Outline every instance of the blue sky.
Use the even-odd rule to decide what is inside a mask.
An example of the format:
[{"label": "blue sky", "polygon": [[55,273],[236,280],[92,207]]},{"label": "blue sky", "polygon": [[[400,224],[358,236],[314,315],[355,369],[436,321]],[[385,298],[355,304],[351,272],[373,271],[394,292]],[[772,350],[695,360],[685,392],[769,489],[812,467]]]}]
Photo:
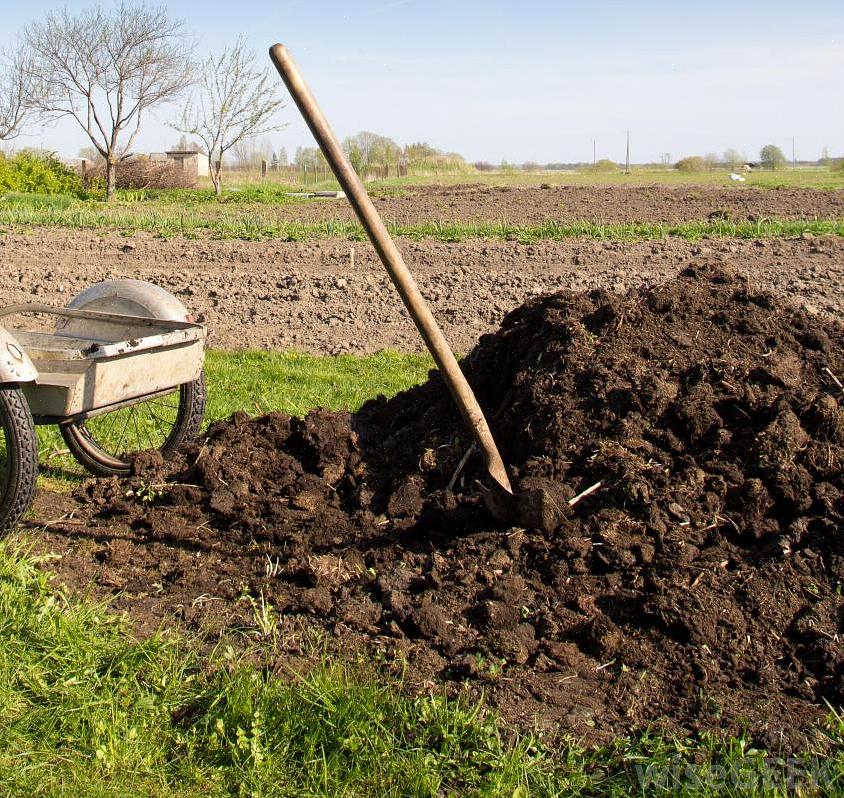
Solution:
[{"label": "blue sky", "polygon": [[[600,156],[623,160],[625,131],[630,128],[632,160],[643,161],[736,148],[753,158],[764,143],[775,142],[790,156],[794,136],[798,158],[817,158],[825,146],[833,154],[844,154],[844,2],[606,2],[457,2],[408,0],[228,2],[169,0],[164,7],[195,33],[198,54],[224,46],[243,34],[262,60],[270,43],[281,40],[291,49],[339,136],[365,129],[387,134],[401,143],[424,139],[444,150],[457,151],[472,160],[591,161],[593,138]],[[0,0],[0,32],[7,43],[27,21],[57,5],[43,0]],[[41,143],[66,155],[76,155],[85,135],[64,124],[37,130],[21,144]],[[137,150],[161,150],[179,137],[165,126],[179,111],[170,107],[146,122]],[[291,153],[297,145],[312,143],[292,103],[279,114],[288,126],[270,138]],[[66,2],[70,10],[87,6],[87,2]]]}]

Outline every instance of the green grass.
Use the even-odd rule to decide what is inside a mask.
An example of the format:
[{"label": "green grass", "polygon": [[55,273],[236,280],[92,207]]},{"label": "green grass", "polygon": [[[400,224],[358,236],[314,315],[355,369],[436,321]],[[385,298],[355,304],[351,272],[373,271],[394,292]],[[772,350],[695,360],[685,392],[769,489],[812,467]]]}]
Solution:
[{"label": "green grass", "polygon": [[[124,203],[140,203],[153,202],[165,205],[183,205],[187,206],[210,205],[217,207],[234,204],[248,203],[259,204],[293,204],[302,200],[289,195],[297,192],[318,190],[309,185],[306,189],[289,184],[266,181],[259,183],[250,183],[237,186],[225,186],[223,196],[218,200],[212,188],[208,187],[201,187],[189,189],[119,189],[116,193],[116,201]],[[98,197],[92,195],[89,199],[96,201]]]},{"label": "green grass", "polygon": [[[504,171],[480,172],[470,175],[438,175],[423,177],[390,178],[386,180],[376,181],[372,184],[377,190],[386,187],[396,188],[430,184],[449,185],[476,183],[493,186],[536,186],[544,183],[554,186],[638,186],[661,185],[680,187],[700,185],[738,188],[728,179],[729,170],[722,169],[711,172],[695,173],[684,173],[672,168],[667,169],[639,167],[633,166],[629,175],[620,170],[614,172],[570,171],[548,171],[526,172],[516,169]],[[746,182],[741,185],[769,189],[785,187],[822,189],[827,190],[844,188],[844,173],[823,167],[807,167],[774,171],[759,170],[746,174]]]},{"label": "green grass", "polygon": [[[254,240],[273,239],[292,241],[326,238],[342,238],[356,241],[366,239],[363,228],[355,222],[329,219],[315,222],[304,222],[278,218],[271,203],[224,204],[173,202],[160,199],[124,201],[112,204],[61,197],[46,199],[37,195],[16,195],[0,204],[0,226],[32,228],[47,227],[119,231],[129,234],[144,230],[164,237],[209,235],[213,238]],[[620,240],[648,240],[676,237],[692,240],[710,237],[760,238],[778,236],[796,236],[804,233],[844,235],[844,220],[810,220],[788,221],[764,219],[755,222],[722,220],[685,222],[676,224],[656,223],[605,224],[593,221],[561,222],[550,220],[541,224],[525,225],[499,221],[435,221],[410,224],[399,223],[386,219],[391,235],[411,239],[430,238],[446,242],[458,242],[470,239],[513,240],[525,243],[578,237]]]},{"label": "green grass", "polygon": [[[250,663],[274,660],[271,636],[259,636],[263,621],[256,609],[255,630],[245,630],[243,648],[220,647],[209,653],[180,633],[170,631],[137,641],[126,618],[89,599],[72,597],[49,585],[49,557],[37,561],[11,540],[0,544],[0,796],[120,796],[204,796],[508,796],[729,796],[786,797],[787,762],[778,760],[765,770],[764,754],[741,739],[685,739],[647,733],[594,748],[504,729],[478,702],[449,699],[438,693],[417,696],[372,666],[328,660],[315,648],[316,667],[281,678]],[[390,394],[423,380],[431,363],[425,356],[384,353],[364,358],[249,352],[211,352],[207,362],[211,418],[225,417],[235,410],[304,412],[316,405],[353,408],[378,393]],[[844,793],[844,722],[832,711],[815,751],[800,752],[821,767],[821,796]]]},{"label": "green grass", "polygon": [[[654,240],[675,237],[696,241],[705,238],[741,238],[746,239],[801,235],[808,232],[817,235],[844,235],[844,220],[786,221],[764,219],[757,222],[742,222],[718,221],[707,222],[693,221],[676,224],[642,223],[606,224],[588,221],[568,223],[549,221],[539,225],[520,225],[503,222],[435,222],[413,225],[388,225],[394,235],[414,239],[427,237],[446,242],[458,242],[473,238],[507,240],[531,243],[547,240],[561,240],[578,237],[605,240]],[[350,232],[350,236],[363,237],[363,230]]]},{"label": "green grass", "polygon": [[314,407],[357,410],[365,400],[381,394],[391,396],[425,380],[429,370],[435,366],[430,356],[384,352],[364,357],[346,355],[321,357],[295,353],[252,351],[231,353],[212,351],[207,354],[206,369],[209,383],[223,388],[209,393],[208,417],[212,419],[226,418],[236,410],[245,410],[253,414],[281,410],[292,415],[301,415]]},{"label": "green grass", "polygon": [[16,209],[12,212],[25,213],[28,209],[37,210],[51,209],[56,210],[62,210],[78,204],[80,199],[70,194],[39,194],[15,192],[8,192],[0,196],[0,209]]},{"label": "green grass", "polygon": [[[736,795],[785,796],[787,762],[765,768],[764,753],[741,740],[683,739],[647,734],[591,749],[566,740],[551,746],[535,735],[506,732],[480,704],[433,694],[416,696],[403,689],[401,683],[365,666],[324,660],[307,673],[291,673],[283,679],[250,664],[250,653],[223,646],[208,654],[177,633],[165,632],[136,641],[127,620],[98,603],[68,596],[49,586],[44,566],[7,543],[0,547],[0,794],[11,796],[142,797],[165,796],[520,796]],[[806,752],[807,771],[820,766],[821,792],[804,794],[839,795],[844,786],[844,722],[832,713],[817,752]],[[754,789],[735,789],[736,779]]]}]

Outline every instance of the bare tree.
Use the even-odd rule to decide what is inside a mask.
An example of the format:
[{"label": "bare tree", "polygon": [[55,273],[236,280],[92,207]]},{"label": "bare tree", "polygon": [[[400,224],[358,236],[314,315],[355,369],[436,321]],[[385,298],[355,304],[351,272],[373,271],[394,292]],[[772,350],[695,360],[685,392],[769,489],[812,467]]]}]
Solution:
[{"label": "bare tree", "polygon": [[383,167],[397,164],[402,156],[402,149],[395,141],[388,137],[368,131],[362,131],[352,136],[348,137],[343,141],[342,145],[354,169],[360,174],[365,174],[370,167]]},{"label": "bare tree", "polygon": [[352,136],[347,137],[342,144],[343,148],[357,172],[361,172],[372,163],[372,157],[378,141],[382,138],[380,135],[369,131],[362,131]]},{"label": "bare tree", "polygon": [[244,169],[259,169],[263,160],[271,161],[273,152],[272,143],[267,136],[250,136],[239,141],[232,149],[235,161],[238,167]]},{"label": "bare tree", "polygon": [[734,148],[727,148],[723,155],[723,160],[728,167],[733,171],[737,170],[747,160],[746,156]]},{"label": "bare tree", "polygon": [[30,24],[24,31],[24,39],[29,49],[30,78],[37,89],[33,99],[33,107],[47,118],[71,117],[82,128],[106,163],[106,198],[114,195],[116,164],[129,156],[146,111],[175,99],[193,80],[192,45],[188,43],[183,23],[169,18],[164,10],[122,0],[111,9],[95,6],[73,15],[66,9],[48,13],[42,21]]},{"label": "bare tree", "polygon": [[31,105],[34,95],[34,88],[31,83],[28,52],[24,46],[18,46],[15,50],[3,53],[0,57],[0,140],[9,140],[18,136],[31,110]]},{"label": "bare tree", "polygon": [[189,140],[186,135],[182,134],[177,142],[170,147],[171,150],[182,151],[191,151],[202,152],[202,145],[198,142],[194,140]]},{"label": "bare tree", "polygon": [[242,142],[264,133],[280,129],[283,125],[271,123],[271,117],[285,104],[277,92],[277,82],[272,80],[268,71],[257,67],[254,54],[249,51],[242,36],[231,48],[227,48],[218,55],[210,55],[202,65],[198,95],[187,106],[180,122],[172,124],[177,130],[198,138],[205,144],[210,174],[217,198],[222,194],[222,179],[221,170],[223,158],[228,151]]}]

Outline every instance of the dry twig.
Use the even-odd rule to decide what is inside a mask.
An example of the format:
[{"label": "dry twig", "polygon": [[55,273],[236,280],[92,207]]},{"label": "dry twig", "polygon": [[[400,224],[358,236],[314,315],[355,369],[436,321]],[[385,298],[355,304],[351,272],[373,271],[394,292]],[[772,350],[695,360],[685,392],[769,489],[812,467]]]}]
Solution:
[{"label": "dry twig", "polygon": [[569,507],[576,505],[580,501],[598,490],[602,487],[602,480],[597,482],[577,495],[568,500]]},{"label": "dry twig", "polygon": [[447,487],[449,491],[453,490],[457,480],[472,453],[475,451],[476,445],[474,441],[462,457],[457,466],[449,482]]}]

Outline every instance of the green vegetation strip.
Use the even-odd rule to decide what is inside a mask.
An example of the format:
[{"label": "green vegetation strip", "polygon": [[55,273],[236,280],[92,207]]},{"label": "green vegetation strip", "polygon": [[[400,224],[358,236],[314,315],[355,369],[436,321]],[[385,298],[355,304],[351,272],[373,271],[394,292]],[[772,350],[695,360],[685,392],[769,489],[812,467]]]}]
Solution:
[{"label": "green vegetation strip", "polygon": [[314,407],[356,410],[367,400],[382,394],[388,397],[425,381],[434,364],[430,355],[400,353],[387,351],[363,357],[347,355],[319,356],[287,352],[244,351],[231,353],[211,350],[206,355],[206,374],[210,386],[207,413],[208,419],[226,418],[238,409],[254,414],[280,410],[293,415],[302,415]]},{"label": "green vegetation strip", "polygon": [[[94,230],[114,230],[130,234],[136,231],[146,231],[165,237],[179,236],[253,240],[273,239],[291,241],[333,238],[364,240],[365,234],[361,226],[354,222],[330,219],[316,222],[303,222],[274,218],[272,205],[257,203],[173,203],[171,199],[155,198],[110,205],[66,196],[8,195],[0,204],[0,225],[8,227],[59,227]],[[649,240],[677,237],[689,240],[728,237],[748,239],[774,237],[794,237],[804,234],[844,236],[844,219],[731,221],[732,220],[692,221],[673,224],[640,222],[615,224],[587,221],[562,222],[550,220],[536,225],[513,224],[505,221],[436,221],[402,225],[387,219],[387,226],[394,236],[417,240],[427,238],[445,242],[459,242],[472,239],[507,240],[530,243],[579,237],[606,240]]]},{"label": "green vegetation strip", "polygon": [[[100,603],[69,596],[49,584],[49,557],[35,558],[12,539],[0,544],[0,794],[42,796],[297,796],[619,796],[786,796],[801,787],[808,794],[835,795],[844,789],[844,721],[833,712],[818,738],[818,750],[771,756],[739,739],[684,739],[648,734],[589,749],[570,741],[551,746],[535,735],[504,731],[493,715],[477,704],[433,694],[418,696],[373,667],[330,661],[316,640],[312,642],[313,669],[281,678],[253,665],[255,657],[273,662],[277,615],[259,596],[243,595],[252,608],[253,623],[240,630],[238,645],[221,644],[210,653],[177,632],[164,632],[140,641],[133,637],[129,622]],[[382,353],[364,358],[254,352],[209,352],[207,364],[211,420],[238,410],[304,412],[315,405],[353,409],[379,392],[390,395],[423,380],[432,362],[426,356]]]}]

